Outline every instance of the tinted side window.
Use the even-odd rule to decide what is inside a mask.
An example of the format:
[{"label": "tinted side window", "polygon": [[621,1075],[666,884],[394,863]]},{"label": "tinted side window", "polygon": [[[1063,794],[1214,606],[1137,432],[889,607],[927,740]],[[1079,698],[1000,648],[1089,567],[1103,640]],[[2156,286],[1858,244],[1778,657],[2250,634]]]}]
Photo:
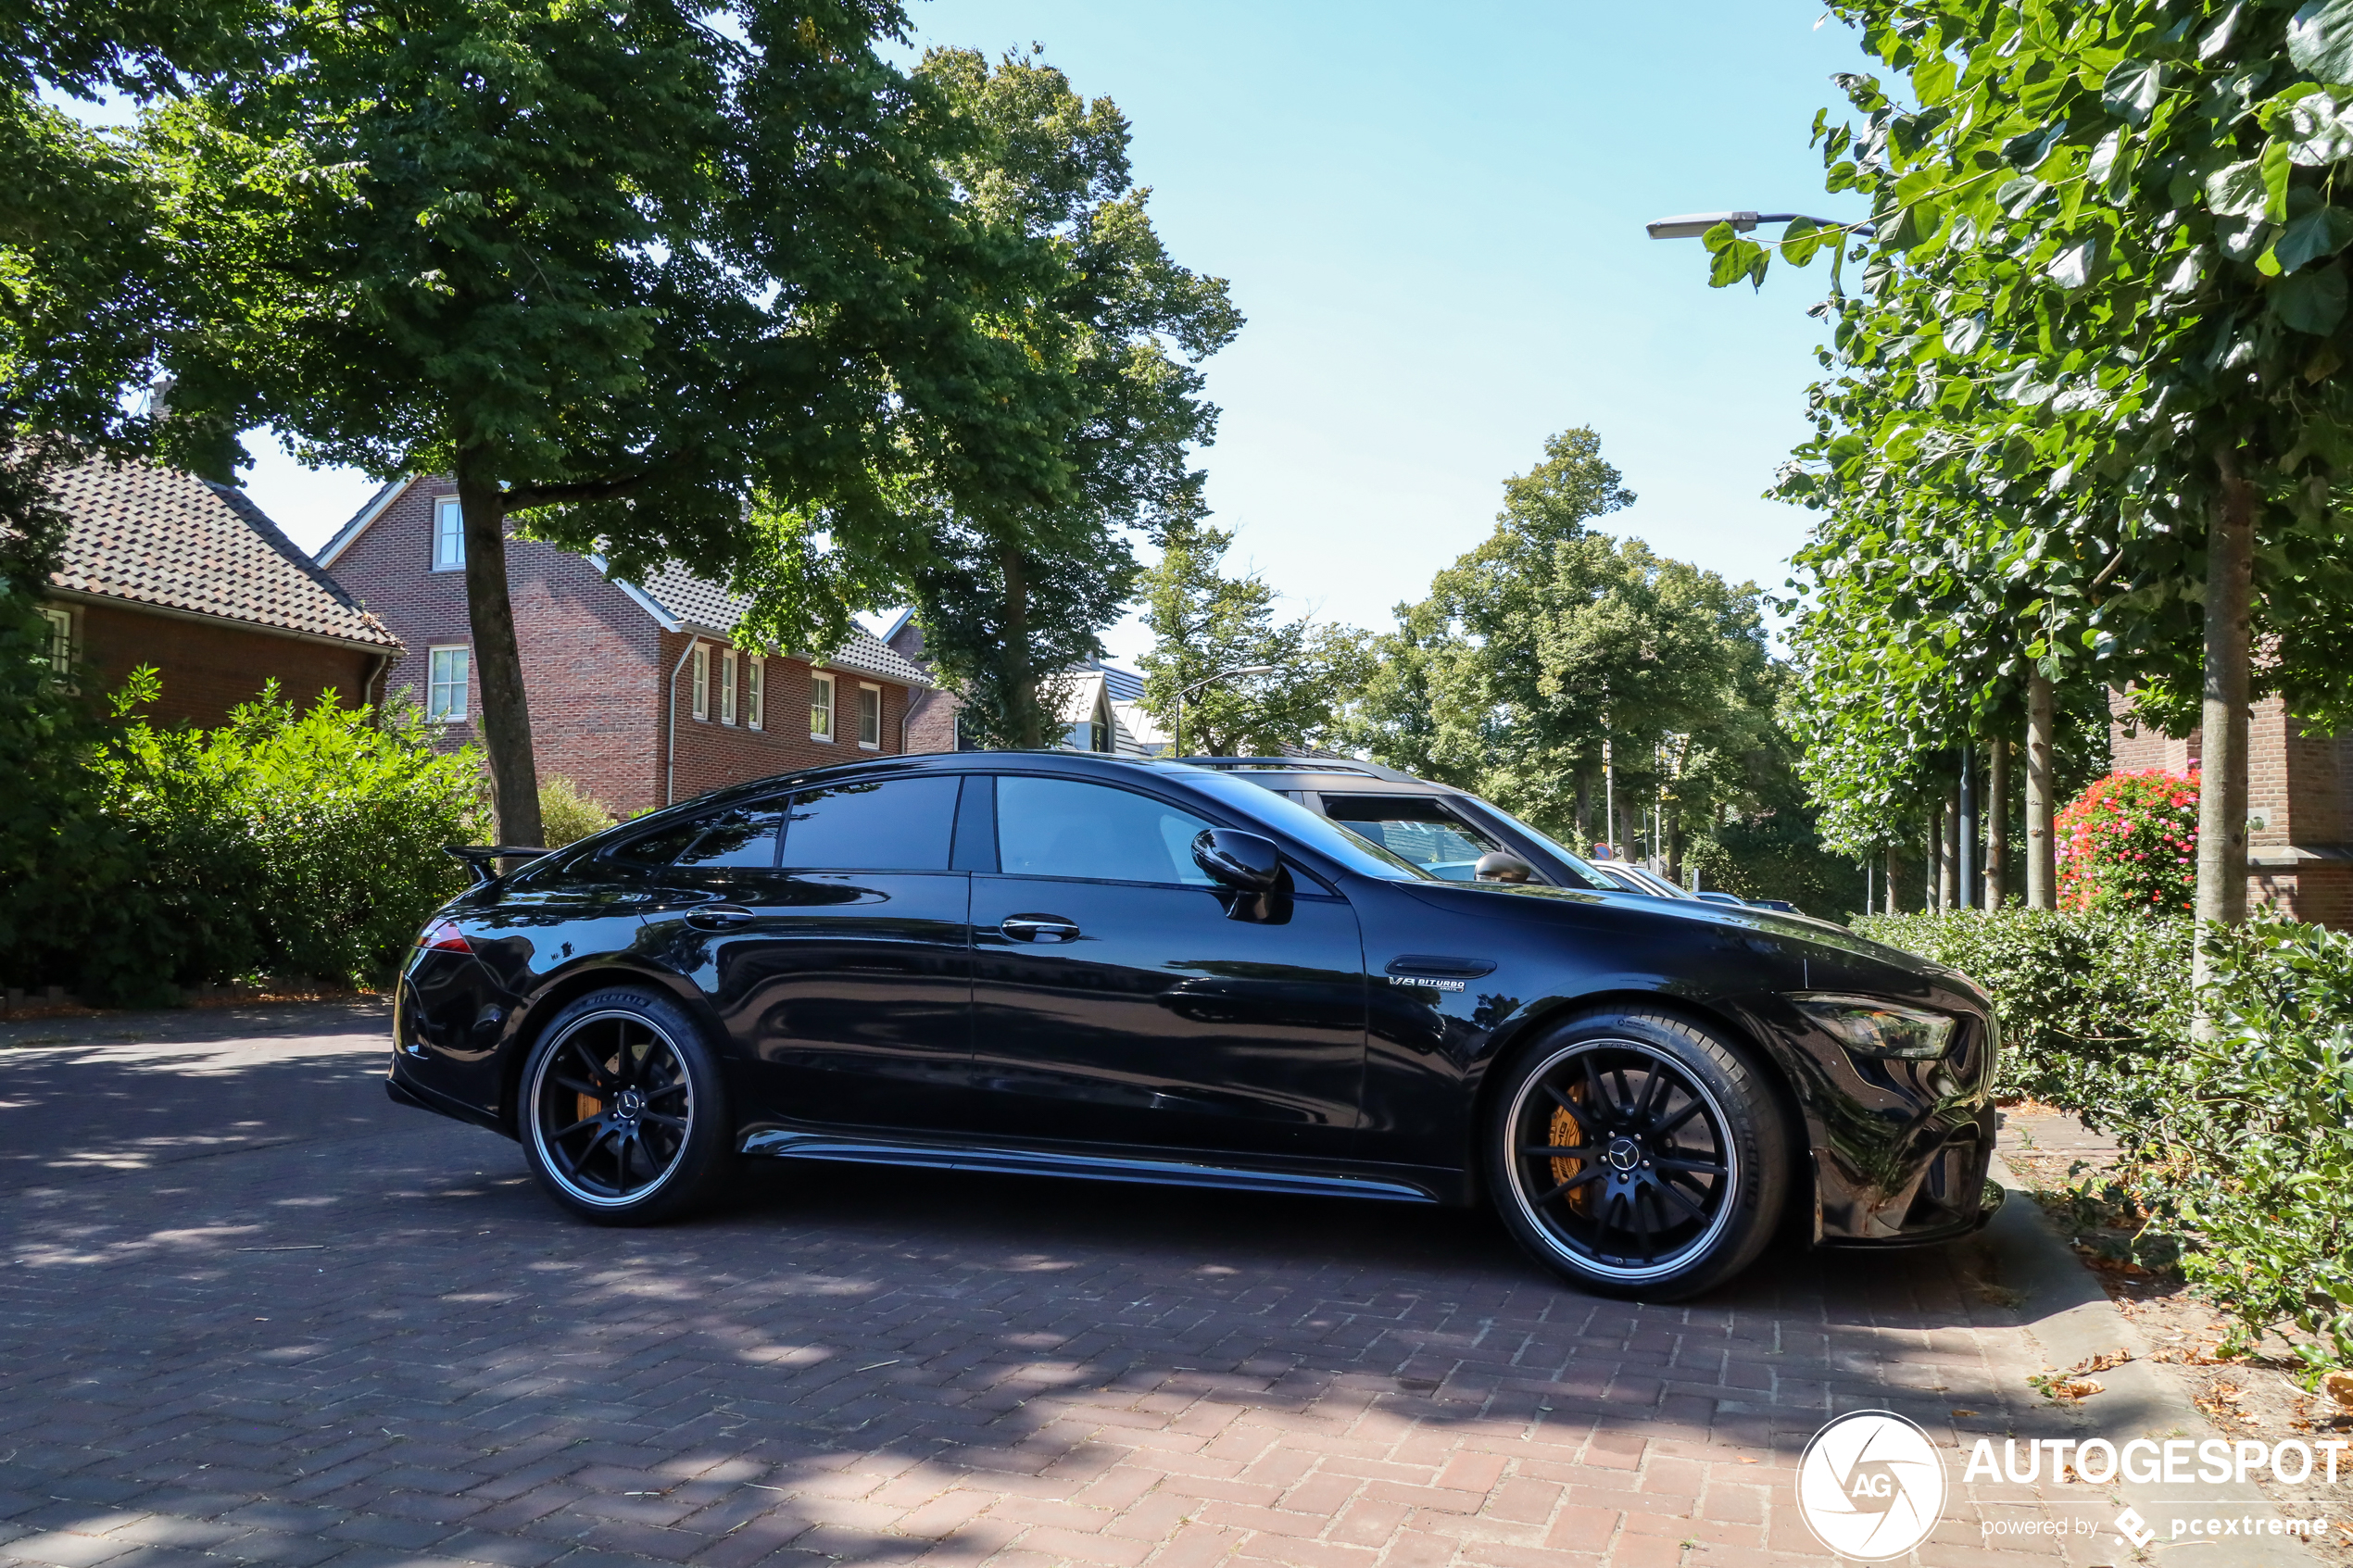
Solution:
[{"label": "tinted side window", "polygon": [[1087,782],[1008,775],[997,780],[997,810],[1000,869],[1005,874],[1207,885],[1213,881],[1191,861],[1192,837],[1214,824],[1177,808],[1129,791]]},{"label": "tinted side window", "polygon": [[842,871],[948,871],[950,842],[956,813],[959,780],[952,776],[888,779],[802,792],[794,796],[781,864],[786,868]]},{"label": "tinted side window", "polygon": [[707,821],[704,830],[675,862],[676,869],[725,867],[767,869],[775,865],[778,831],[783,813],[779,803],[768,802],[731,809]]},{"label": "tinted side window", "polygon": [[668,865],[710,825],[708,818],[696,818],[674,823],[657,832],[610,847],[603,850],[600,857],[628,866],[661,868]]}]

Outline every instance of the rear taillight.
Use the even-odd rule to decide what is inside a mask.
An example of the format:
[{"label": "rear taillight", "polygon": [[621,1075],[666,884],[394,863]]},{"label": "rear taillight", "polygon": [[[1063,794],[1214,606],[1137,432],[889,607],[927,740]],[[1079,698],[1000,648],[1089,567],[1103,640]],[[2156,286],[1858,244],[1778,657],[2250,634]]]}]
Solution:
[{"label": "rear taillight", "polygon": [[445,918],[432,922],[421,934],[416,944],[421,949],[447,951],[471,954],[470,945],[455,922]]}]

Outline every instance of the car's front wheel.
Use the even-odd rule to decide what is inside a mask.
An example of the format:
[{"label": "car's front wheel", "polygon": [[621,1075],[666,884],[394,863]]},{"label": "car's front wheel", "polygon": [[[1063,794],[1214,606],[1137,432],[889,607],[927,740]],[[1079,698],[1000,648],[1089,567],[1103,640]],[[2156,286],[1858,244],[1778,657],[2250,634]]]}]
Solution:
[{"label": "car's front wheel", "polygon": [[520,1136],[528,1163],[548,1195],[577,1216],[603,1224],[644,1224],[677,1217],[704,1198],[729,1163],[730,1127],[718,1068],[694,1021],[674,1001],[649,991],[623,986],[585,995],[564,1007],[542,1032],[522,1070]]},{"label": "car's front wheel", "polygon": [[1490,1102],[1487,1175],[1503,1222],[1535,1257],[1580,1286],[1605,1294],[1663,1302],[1701,1293],[1744,1269],[1767,1245],[1780,1218],[1791,1178],[1787,1117],[1758,1068],[1729,1042],[1688,1022],[1647,1011],[1591,1014],[1565,1024],[1511,1062]]}]

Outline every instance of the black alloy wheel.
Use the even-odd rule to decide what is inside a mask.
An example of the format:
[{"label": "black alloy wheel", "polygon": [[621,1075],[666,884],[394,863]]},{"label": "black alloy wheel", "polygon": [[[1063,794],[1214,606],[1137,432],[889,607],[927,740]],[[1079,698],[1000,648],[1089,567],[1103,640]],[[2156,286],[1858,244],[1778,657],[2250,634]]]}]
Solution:
[{"label": "black alloy wheel", "polygon": [[725,1165],[730,1131],[714,1065],[691,1019],[665,997],[630,989],[600,992],[572,1002],[547,1024],[525,1066],[521,1098],[523,1148],[535,1175],[559,1203],[585,1218],[608,1223],[645,1223],[675,1216],[698,1202]]},{"label": "black alloy wheel", "polygon": [[1732,1046],[1685,1022],[1654,1014],[1621,1013],[1575,1020],[1516,1060],[1494,1098],[1489,1171],[1492,1195],[1506,1223],[1535,1256],[1572,1280],[1603,1293],[1663,1301],[1696,1294],[1745,1267],[1765,1246],[1780,1216],[1790,1175],[1786,1117],[1756,1070]]}]

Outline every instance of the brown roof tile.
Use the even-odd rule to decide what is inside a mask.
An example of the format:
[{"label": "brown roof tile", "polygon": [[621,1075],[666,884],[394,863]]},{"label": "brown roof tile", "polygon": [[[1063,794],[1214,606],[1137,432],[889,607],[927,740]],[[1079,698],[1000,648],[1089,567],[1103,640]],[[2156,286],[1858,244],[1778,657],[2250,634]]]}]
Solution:
[{"label": "brown roof tile", "polygon": [[285,536],[241,490],[146,462],[115,463],[101,459],[67,470],[56,486],[59,506],[70,521],[61,566],[51,577],[56,588],[201,614],[264,628],[386,647],[401,646],[392,633]]}]

